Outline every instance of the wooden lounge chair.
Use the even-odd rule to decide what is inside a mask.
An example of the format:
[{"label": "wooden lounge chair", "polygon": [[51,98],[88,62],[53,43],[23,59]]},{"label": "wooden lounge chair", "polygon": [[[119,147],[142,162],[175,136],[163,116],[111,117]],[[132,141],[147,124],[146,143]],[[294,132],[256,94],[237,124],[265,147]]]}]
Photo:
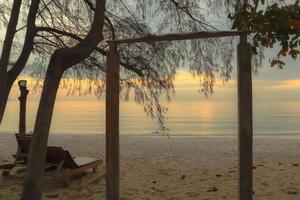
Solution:
[{"label": "wooden lounge chair", "polygon": [[5,164],[0,166],[0,169],[3,169],[2,174],[2,176],[6,176],[9,175],[11,170],[17,166],[27,165],[26,164],[30,146],[30,142],[32,137],[32,135],[26,134],[15,134],[18,146],[17,152],[14,155],[13,153],[13,158],[14,156],[15,160],[13,163]]},{"label": "wooden lounge chair", "polygon": [[[95,173],[98,167],[104,161],[101,159],[96,159],[88,157],[72,157],[70,153],[66,151],[61,147],[47,146],[46,165],[46,169],[53,168],[57,168],[54,175],[54,179],[58,181],[62,181],[64,184],[68,184],[70,178],[84,173],[91,168]],[[14,155],[15,159],[13,166],[22,165],[27,165],[27,159],[29,151],[32,135],[22,134],[16,134],[16,137],[18,145],[18,152]],[[10,170],[14,167],[10,167],[10,169],[7,169],[5,175],[8,175]]]},{"label": "wooden lounge chair", "polygon": [[68,183],[71,177],[85,173],[87,170],[92,169],[94,173],[96,172],[97,168],[103,161],[102,159],[98,159],[87,157],[72,157],[70,153],[62,148],[60,147],[53,147],[49,146],[47,149],[47,157],[46,159],[47,163],[55,164],[58,166],[56,170],[55,176],[55,180],[61,181],[65,184],[69,184]]},{"label": "wooden lounge chair", "polygon": [[30,145],[32,137],[32,135],[28,134],[15,134],[18,146],[17,152],[13,156],[15,159],[15,164],[26,164],[27,162],[27,158],[29,153]]}]

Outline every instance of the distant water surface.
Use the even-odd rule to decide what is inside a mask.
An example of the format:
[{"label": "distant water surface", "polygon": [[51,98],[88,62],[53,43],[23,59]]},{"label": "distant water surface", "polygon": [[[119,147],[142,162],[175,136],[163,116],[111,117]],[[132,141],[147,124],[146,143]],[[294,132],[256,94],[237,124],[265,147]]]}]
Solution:
[{"label": "distant water surface", "polygon": [[[166,125],[170,130],[169,135],[232,135],[237,134],[237,107],[235,102],[229,101],[222,102],[220,101],[198,101],[187,102],[180,101],[176,102],[171,102],[166,104],[168,109]],[[51,130],[52,133],[69,133],[73,134],[96,133],[105,133],[105,105],[103,101],[90,100],[78,101],[67,101],[63,100],[56,103]],[[300,135],[300,101],[276,101],[270,102],[254,103],[254,133],[258,135]],[[128,134],[149,135],[154,134],[158,128],[157,122],[152,120],[145,115],[141,106],[133,102],[122,102],[120,110],[120,130],[122,134]],[[0,132],[16,132],[18,129],[18,101],[8,101],[7,110]],[[34,121],[38,103],[37,101],[28,101],[27,126],[28,131],[33,130]]]}]

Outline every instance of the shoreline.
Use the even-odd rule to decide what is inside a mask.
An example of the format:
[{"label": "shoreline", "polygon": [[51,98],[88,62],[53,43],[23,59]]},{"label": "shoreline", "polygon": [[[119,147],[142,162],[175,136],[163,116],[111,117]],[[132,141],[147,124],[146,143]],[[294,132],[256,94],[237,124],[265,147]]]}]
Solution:
[{"label": "shoreline", "polygon": [[[124,133],[120,133],[120,137],[146,137],[153,138],[173,138],[171,137],[178,138],[198,138],[196,137],[203,138],[234,138],[238,137],[238,134],[161,134],[161,135],[156,133],[156,134],[152,133],[146,134],[138,134]],[[300,133],[288,133],[286,134],[255,134],[254,133],[253,138],[262,138],[281,139],[300,139]],[[106,134],[102,133],[50,133],[50,136],[88,136],[86,137],[93,136],[103,136]],[[11,135],[17,133],[15,132],[4,132],[0,131],[0,138],[2,134],[3,135]]]}]

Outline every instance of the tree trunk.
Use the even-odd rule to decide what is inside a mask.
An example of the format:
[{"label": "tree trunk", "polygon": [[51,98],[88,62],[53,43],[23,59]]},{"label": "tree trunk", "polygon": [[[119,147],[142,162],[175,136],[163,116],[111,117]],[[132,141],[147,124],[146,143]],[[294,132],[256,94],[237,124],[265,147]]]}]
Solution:
[{"label": "tree trunk", "polygon": [[[7,72],[7,63],[6,65],[6,69],[2,71],[1,68],[2,70],[1,64],[4,66],[2,62],[0,62],[0,116],[0,126],[2,121],[4,114],[8,98],[10,92],[13,84],[14,82],[17,78],[24,68],[32,51],[33,47],[34,39],[36,32],[35,19],[36,21],[36,15],[39,6],[40,0],[32,0],[30,6],[27,19],[27,27],[23,48],[21,52],[21,53],[13,67]],[[14,10],[14,5],[11,13],[15,13],[12,17],[12,18],[17,16],[17,14]],[[21,0],[15,0],[14,3],[20,1],[21,3]],[[1,83],[2,79],[3,81],[3,86]],[[10,34],[13,35],[15,34]],[[4,52],[4,47],[3,50]],[[4,78],[1,77],[3,76]]]},{"label": "tree trunk", "polygon": [[39,106],[34,129],[34,133],[30,149],[28,163],[23,187],[22,200],[41,200],[42,196],[42,185],[48,138],[54,105],[60,80],[64,71],[69,68],[79,63],[85,59],[95,50],[97,46],[103,39],[103,29],[105,9],[105,0],[97,0],[93,23],[89,32],[81,42],[75,46],[70,48],[64,48],[57,50],[52,56],[47,71]]},{"label": "tree trunk", "polygon": [[16,28],[18,21],[20,10],[22,0],[14,0],[8,24],[5,37],[2,51],[0,61],[0,125],[3,117],[4,106],[5,107],[4,103],[6,95],[7,88],[7,70],[13,42],[14,37],[16,32]]},{"label": "tree trunk", "polygon": [[4,116],[4,114],[6,107],[8,99],[12,86],[14,82],[14,81],[12,82],[8,80],[6,83],[6,87],[5,89],[7,90],[3,90],[3,92],[1,96],[3,96],[0,98],[2,98],[1,102],[0,111],[0,124],[1,126],[1,122]]},{"label": "tree trunk", "polygon": [[22,195],[22,200],[41,200],[42,183],[43,177],[47,143],[53,111],[56,97],[63,71],[59,62],[60,59],[56,59],[55,53],[49,64],[45,79],[40,102],[36,119],[34,130],[34,136],[32,139],[31,147],[30,149],[27,170],[24,182],[23,194]]}]

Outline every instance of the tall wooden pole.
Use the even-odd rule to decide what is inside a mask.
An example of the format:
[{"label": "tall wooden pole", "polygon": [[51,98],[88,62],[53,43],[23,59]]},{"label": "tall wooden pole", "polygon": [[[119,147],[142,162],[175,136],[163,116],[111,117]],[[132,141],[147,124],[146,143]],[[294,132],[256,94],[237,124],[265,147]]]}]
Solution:
[{"label": "tall wooden pole", "polygon": [[252,200],[253,186],[253,175],[252,171],[253,153],[253,130],[252,91],[251,59],[251,47],[247,40],[247,34],[240,35],[240,43],[237,48],[238,70],[237,80],[238,84],[238,118],[239,158],[239,200]]},{"label": "tall wooden pole", "polygon": [[119,61],[120,63],[119,53],[117,49],[117,44],[113,42],[109,42],[109,50],[107,58],[106,83],[106,200],[119,200],[119,82],[120,78],[119,71]]},{"label": "tall wooden pole", "polygon": [[26,134],[26,108],[27,96],[29,91],[26,86],[27,81],[23,80],[18,81],[20,92],[21,93],[19,98],[18,98],[20,102],[19,119],[19,133],[22,134]]}]

